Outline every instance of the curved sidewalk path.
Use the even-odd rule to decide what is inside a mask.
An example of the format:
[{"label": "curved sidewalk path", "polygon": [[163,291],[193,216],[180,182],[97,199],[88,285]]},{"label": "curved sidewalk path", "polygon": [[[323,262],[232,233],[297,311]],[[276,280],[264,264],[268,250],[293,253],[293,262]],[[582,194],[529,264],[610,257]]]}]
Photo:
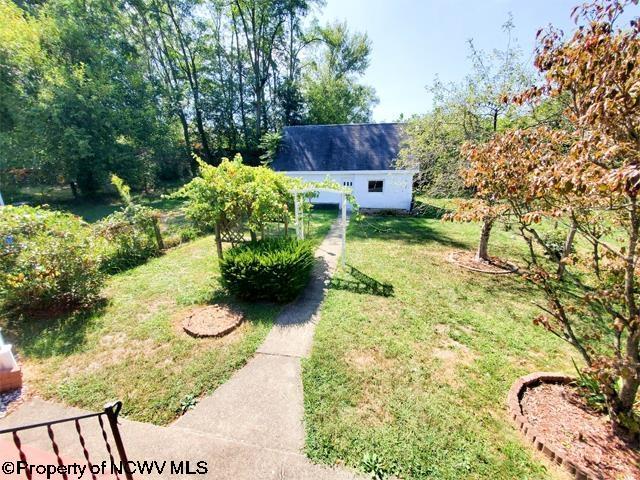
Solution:
[{"label": "curved sidewalk path", "polygon": [[[197,461],[207,461],[209,474],[197,478],[246,480],[323,479],[336,480],[361,478],[351,471],[312,464],[302,453],[305,437],[303,421],[303,396],[300,360],[309,354],[327,281],[335,270],[340,252],[340,221],[336,221],[316,252],[318,261],[309,284],[301,296],[282,310],[274,326],[252,359],[226,382],[167,428],[121,419],[121,430],[129,460],[190,460],[194,466]],[[0,422],[0,428],[77,415],[85,412],[40,400],[32,400]],[[77,460],[84,458],[73,425],[55,427],[57,441],[64,455]],[[23,442],[48,451],[51,447],[44,429],[40,432],[24,432]],[[104,444],[99,429],[93,429],[84,435],[90,452],[104,452]],[[166,472],[153,478],[193,478],[193,475],[172,475]],[[152,478],[146,475],[138,478]]]}]

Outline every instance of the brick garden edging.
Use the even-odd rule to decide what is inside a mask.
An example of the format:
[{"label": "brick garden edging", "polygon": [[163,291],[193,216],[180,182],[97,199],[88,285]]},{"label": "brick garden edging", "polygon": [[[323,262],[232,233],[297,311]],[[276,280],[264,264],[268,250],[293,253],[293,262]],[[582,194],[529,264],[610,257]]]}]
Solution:
[{"label": "brick garden edging", "polygon": [[544,438],[541,438],[522,413],[520,402],[526,389],[545,383],[566,384],[570,383],[575,379],[560,373],[537,372],[521,377],[515,382],[508,393],[507,404],[509,415],[525,438],[535,446],[536,450],[540,451],[554,463],[568,470],[573,477],[578,480],[596,480],[598,479],[586,470],[565,458],[562,453],[555,451],[552,446],[546,444]]},{"label": "brick garden edging", "polygon": [[0,393],[2,393],[17,389],[22,387],[22,371],[20,367],[17,367],[9,371],[0,371]]}]

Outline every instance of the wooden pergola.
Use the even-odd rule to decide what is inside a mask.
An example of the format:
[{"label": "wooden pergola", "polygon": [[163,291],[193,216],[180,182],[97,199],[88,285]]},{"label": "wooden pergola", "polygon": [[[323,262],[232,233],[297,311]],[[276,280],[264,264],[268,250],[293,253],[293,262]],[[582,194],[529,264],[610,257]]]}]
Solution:
[{"label": "wooden pergola", "polygon": [[346,193],[342,190],[322,187],[316,188],[311,187],[309,188],[290,190],[294,197],[295,217],[295,225],[297,238],[304,239],[304,210],[301,203],[304,202],[304,194],[311,193],[317,193],[322,192],[335,193],[340,195],[341,225],[341,255],[343,268],[346,264],[346,247],[347,201]]}]

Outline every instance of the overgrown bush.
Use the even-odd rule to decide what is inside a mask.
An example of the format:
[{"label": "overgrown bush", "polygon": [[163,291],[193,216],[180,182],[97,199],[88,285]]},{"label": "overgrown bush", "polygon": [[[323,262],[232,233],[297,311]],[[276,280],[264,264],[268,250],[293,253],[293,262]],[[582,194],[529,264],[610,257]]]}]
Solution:
[{"label": "overgrown bush", "polygon": [[18,207],[7,206],[0,208],[0,307],[6,311],[24,311],[52,309],[62,309],[74,306],[87,306],[96,299],[103,283],[103,277],[99,269],[99,262],[90,228],[76,216],[35,207],[22,206]]},{"label": "overgrown bush", "polygon": [[312,244],[308,241],[280,238],[249,243],[232,248],[224,254],[224,258],[220,261],[221,281],[223,287],[239,298],[247,300],[267,300],[279,302],[285,302],[293,300],[307,284],[314,264],[314,253]]},{"label": "overgrown bush", "polygon": [[134,203],[131,198],[129,188],[115,174],[112,178],[112,182],[117,189],[125,205],[123,209],[108,216],[96,225],[95,230],[98,237],[102,239],[102,261],[101,268],[104,272],[112,274],[129,269],[144,263],[150,258],[160,255],[162,247],[162,241],[158,228],[156,214],[152,209]]},{"label": "overgrown bush", "polygon": [[102,257],[101,268],[104,272],[112,274],[126,270],[145,263],[147,260],[160,254],[160,249],[155,238],[153,222],[155,221],[148,212],[135,215],[129,215],[125,212],[115,212],[104,219],[96,225],[96,234],[105,241],[102,244]]}]

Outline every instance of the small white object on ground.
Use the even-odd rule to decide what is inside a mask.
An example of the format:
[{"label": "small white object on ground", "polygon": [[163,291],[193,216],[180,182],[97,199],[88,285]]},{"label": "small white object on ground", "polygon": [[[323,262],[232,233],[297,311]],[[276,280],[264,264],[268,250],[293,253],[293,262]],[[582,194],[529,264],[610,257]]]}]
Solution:
[{"label": "small white object on ground", "polygon": [[12,353],[12,346],[9,344],[0,346],[0,371],[9,371],[13,370],[17,368],[17,364],[14,357]]}]

